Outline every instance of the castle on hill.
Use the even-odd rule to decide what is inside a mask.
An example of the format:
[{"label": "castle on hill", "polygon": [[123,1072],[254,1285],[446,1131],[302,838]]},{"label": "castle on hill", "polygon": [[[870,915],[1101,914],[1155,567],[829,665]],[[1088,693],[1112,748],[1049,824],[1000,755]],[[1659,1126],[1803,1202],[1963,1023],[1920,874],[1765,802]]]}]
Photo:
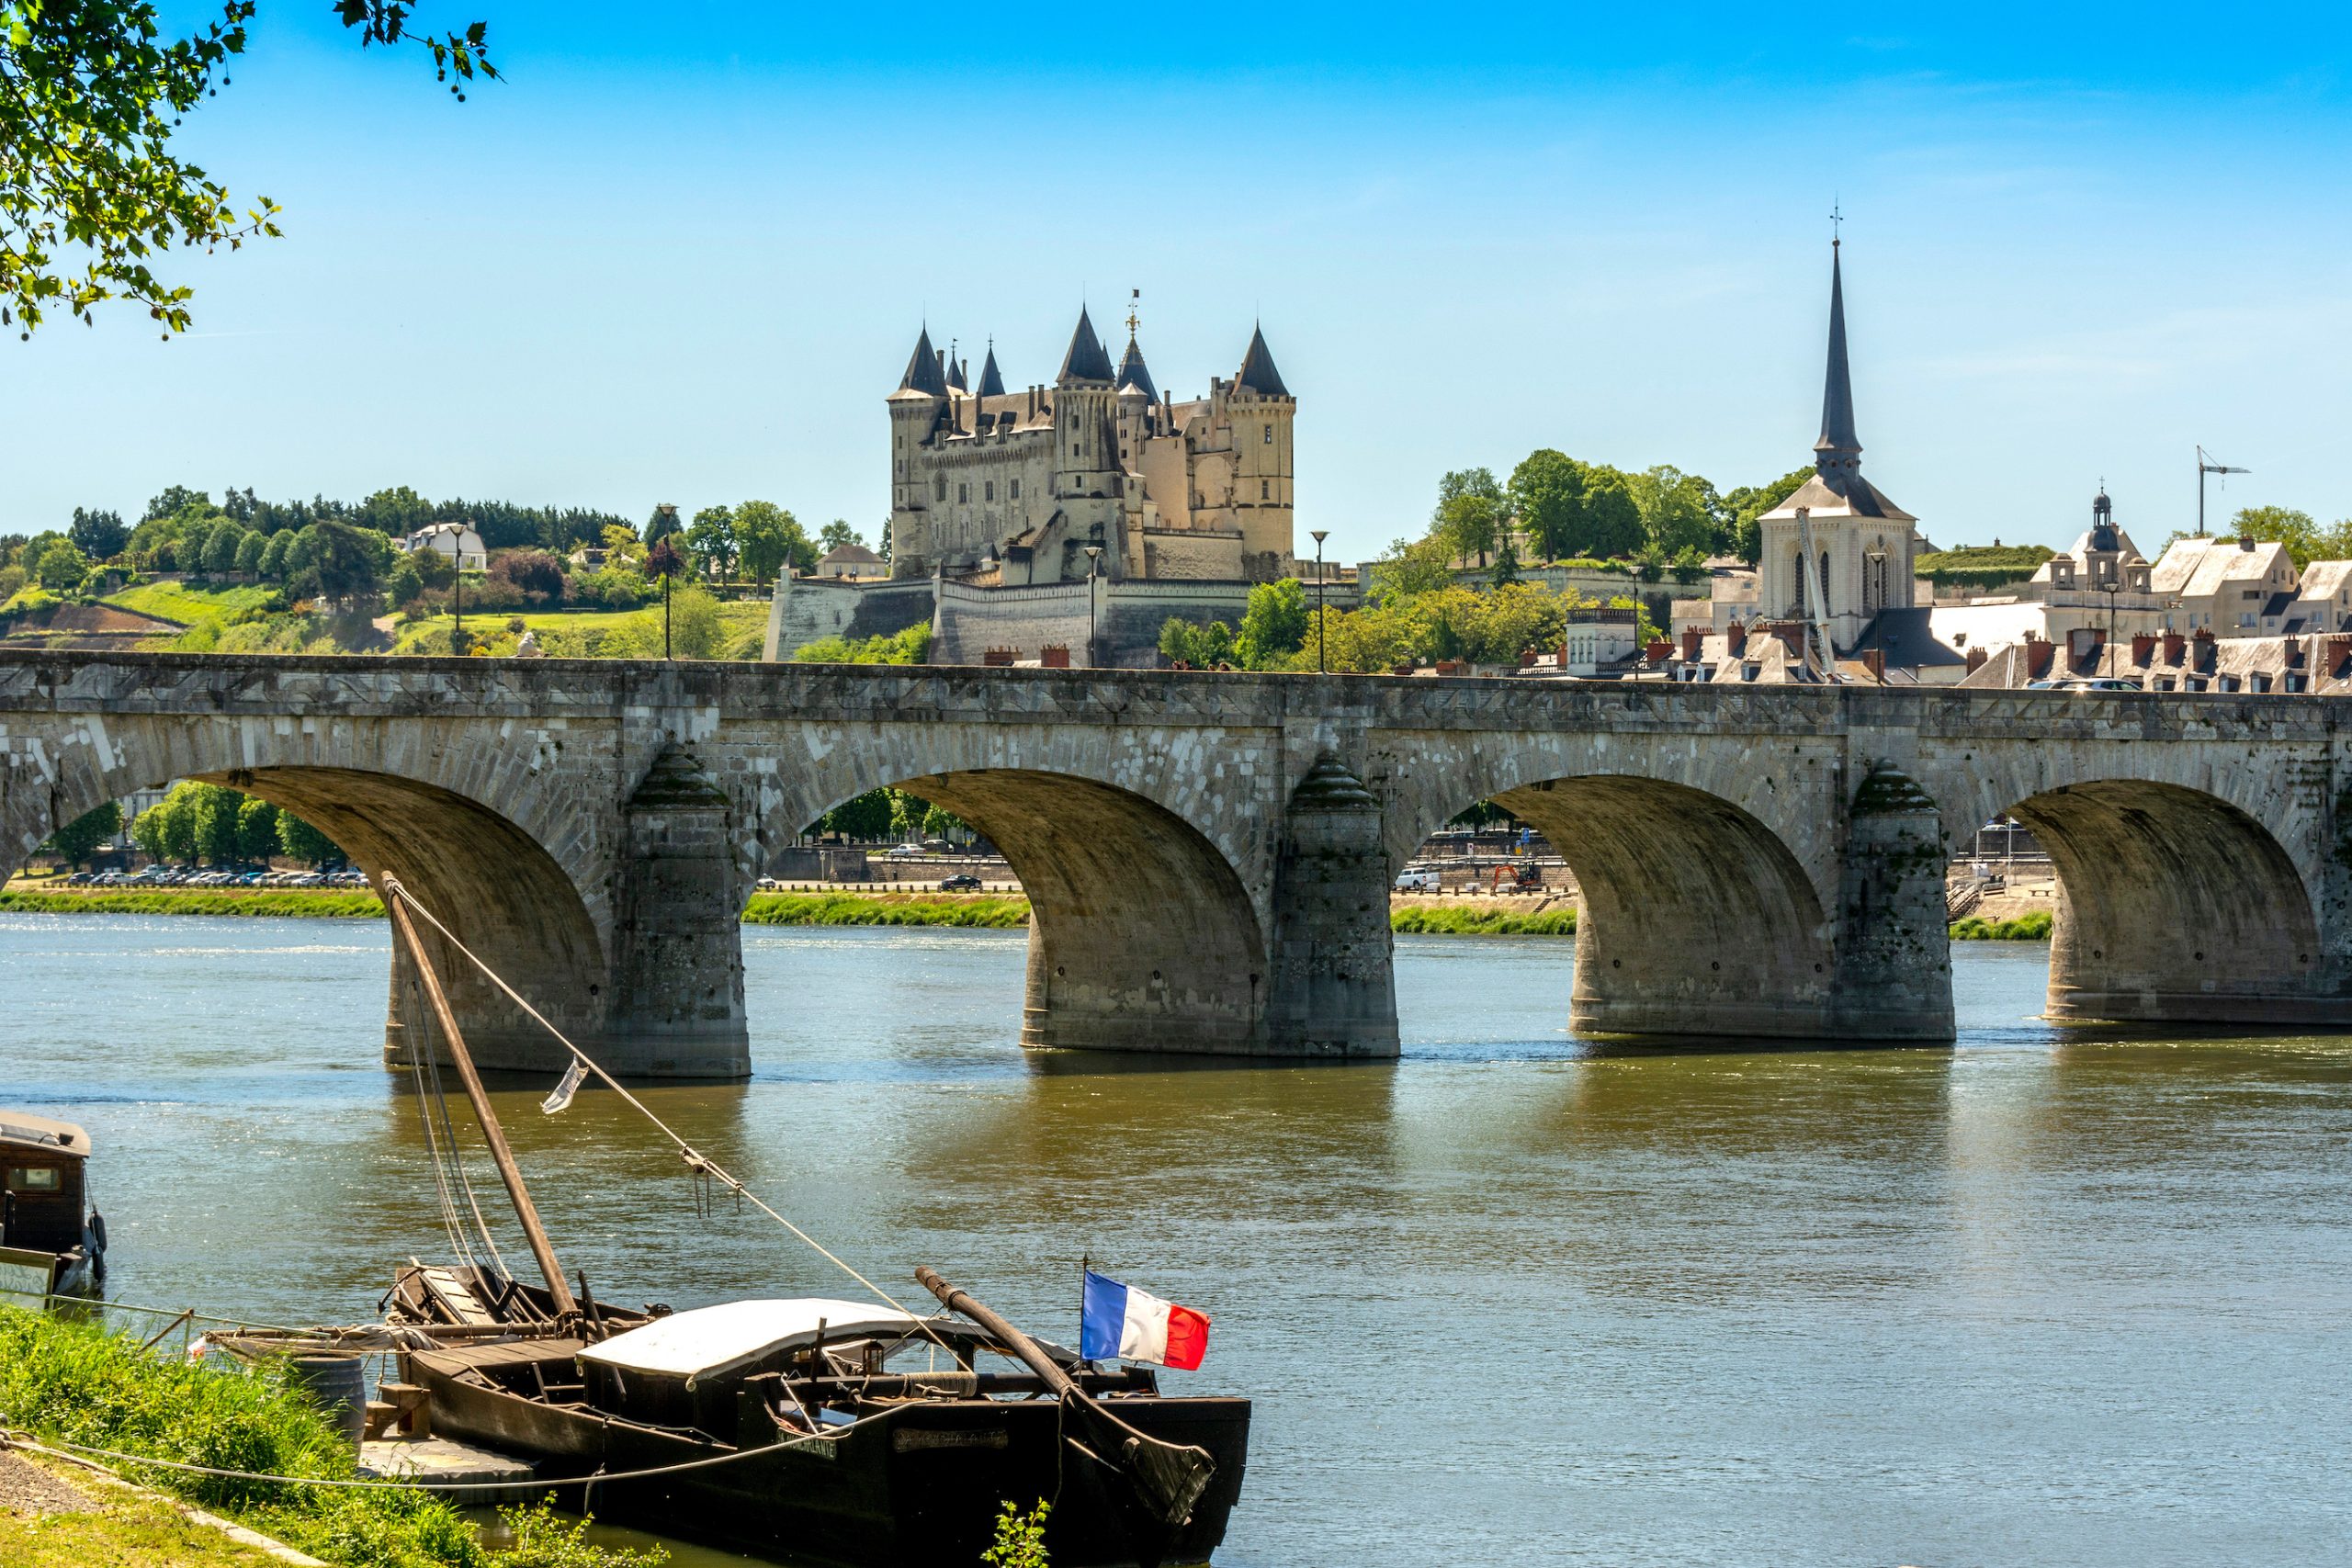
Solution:
[{"label": "castle on hill", "polygon": [[1129,315],[1130,339],[1115,368],[1083,307],[1055,381],[1008,391],[991,344],[975,381],[967,363],[933,347],[925,326],[896,390],[889,394],[892,577],[937,578],[975,586],[1023,587],[1083,580],[1268,582],[1293,571],[1293,425],[1296,406],[1257,329],[1231,379],[1212,378],[1207,396],[1178,402],[1153,383]]}]

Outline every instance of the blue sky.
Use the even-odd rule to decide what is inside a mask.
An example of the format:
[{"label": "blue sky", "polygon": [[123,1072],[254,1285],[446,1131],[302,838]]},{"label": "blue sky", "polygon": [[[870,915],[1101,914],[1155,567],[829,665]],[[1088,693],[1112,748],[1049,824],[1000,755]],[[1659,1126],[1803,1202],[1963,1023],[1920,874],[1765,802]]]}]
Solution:
[{"label": "blue sky", "polygon": [[265,2],[253,54],[187,127],[187,144],[230,188],[282,202],[288,238],[180,266],[198,291],[196,332],[167,344],[128,312],[8,343],[9,459],[0,476],[0,531],[57,525],[76,503],[136,510],[166,483],[354,498],[385,485],[618,510],[770,497],[813,525],[842,515],[872,536],[887,508],[884,403],[922,321],[978,356],[991,333],[1010,382],[1051,378],[1082,297],[1107,334],[1136,287],[1158,381],[1182,396],[1235,368],[1255,316],[1298,398],[1299,519],[1352,560],[1421,525],[1443,468],[1511,465],[1538,445],[1631,468],[1668,461],[1731,489],[1805,461],[1817,426],[1830,204],[1842,203],[1860,424],[1868,472],[1940,543],[2073,538],[2102,477],[2143,548],[2193,519],[2195,443],[2253,470],[2213,499],[2352,516],[2352,225],[2341,171],[2352,165],[2346,26],[2321,10],[1992,9],[1929,22],[1897,8],[1165,8],[1166,22],[1056,5],[859,11],[427,0],[425,20],[487,19],[506,79],[453,103],[415,55],[361,54],[317,6]]}]

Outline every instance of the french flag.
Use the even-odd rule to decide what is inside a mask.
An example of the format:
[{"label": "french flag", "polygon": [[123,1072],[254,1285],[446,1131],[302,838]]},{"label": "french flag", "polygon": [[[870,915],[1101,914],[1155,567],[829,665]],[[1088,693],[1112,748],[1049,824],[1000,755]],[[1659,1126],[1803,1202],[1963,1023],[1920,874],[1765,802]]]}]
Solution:
[{"label": "french flag", "polygon": [[1210,1321],[1204,1314],[1163,1300],[1088,1269],[1084,1272],[1080,1354],[1086,1360],[1102,1362],[1118,1359],[1163,1365],[1180,1370],[1197,1370],[1205,1354]]}]

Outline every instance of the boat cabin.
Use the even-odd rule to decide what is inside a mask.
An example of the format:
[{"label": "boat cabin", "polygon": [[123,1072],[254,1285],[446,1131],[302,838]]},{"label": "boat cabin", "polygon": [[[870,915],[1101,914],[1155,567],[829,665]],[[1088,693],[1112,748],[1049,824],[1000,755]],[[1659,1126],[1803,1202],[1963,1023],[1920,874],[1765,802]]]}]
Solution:
[{"label": "boat cabin", "polygon": [[79,1126],[16,1111],[0,1110],[0,1247],[62,1255],[83,1246],[85,1239],[85,1193],[84,1167],[91,1147],[89,1134]]},{"label": "boat cabin", "polygon": [[862,1362],[869,1347],[903,1344],[922,1334],[922,1321],[892,1308],[842,1300],[804,1298],[743,1301],[676,1313],[586,1348],[579,1355],[589,1405],[652,1425],[692,1426],[731,1436],[737,1423],[736,1388],[763,1374],[776,1372],[818,1347],[837,1354],[854,1348]]}]

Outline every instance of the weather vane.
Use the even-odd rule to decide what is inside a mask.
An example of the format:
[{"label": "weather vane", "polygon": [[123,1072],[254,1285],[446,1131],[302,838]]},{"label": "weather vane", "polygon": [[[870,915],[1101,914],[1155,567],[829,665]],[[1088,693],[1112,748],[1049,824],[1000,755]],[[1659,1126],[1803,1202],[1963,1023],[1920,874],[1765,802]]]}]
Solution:
[{"label": "weather vane", "polygon": [[1139,288],[1132,288],[1130,311],[1125,323],[1129,326],[1131,338],[1135,335],[1139,325],[1137,310],[1140,296]]},{"label": "weather vane", "polygon": [[1833,201],[1833,209],[1830,215],[1833,225],[1833,246],[1841,243],[1841,235],[1842,217],[1841,205],[1834,197]]}]

